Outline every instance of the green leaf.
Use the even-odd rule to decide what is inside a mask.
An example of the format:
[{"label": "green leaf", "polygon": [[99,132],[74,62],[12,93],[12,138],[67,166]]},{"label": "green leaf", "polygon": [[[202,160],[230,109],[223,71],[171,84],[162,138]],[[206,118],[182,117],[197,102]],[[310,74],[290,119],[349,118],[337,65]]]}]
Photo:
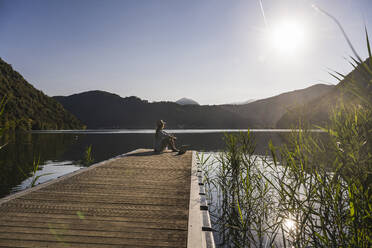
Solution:
[{"label": "green leaf", "polygon": [[329,72],[330,75],[339,81],[342,81],[342,79],[333,74],[334,73]]},{"label": "green leaf", "polygon": [[347,76],[346,75],[342,75],[344,74],[338,72],[334,70],[331,71],[336,74],[343,79]]},{"label": "green leaf", "polygon": [[242,224],[243,222],[243,218],[241,209],[239,203],[238,199],[237,201],[237,205],[240,217]]},{"label": "green leaf", "polygon": [[35,186],[37,181],[38,181],[38,179],[44,176],[50,175],[54,173],[46,173],[44,174],[39,175],[35,177],[34,177],[33,181],[31,183],[31,187],[34,187]]},{"label": "green leaf", "polygon": [[352,202],[350,202],[350,216],[353,217],[354,220],[355,209],[354,208],[354,203]]},{"label": "green leaf", "polygon": [[274,164],[277,165],[276,155],[274,146],[273,145],[271,139],[269,142],[269,147],[273,160]]},{"label": "green leaf", "polygon": [[370,60],[369,61],[371,68],[372,66],[372,55],[369,39],[368,32],[366,27],[365,25],[365,29],[366,39],[367,45],[369,57]]}]

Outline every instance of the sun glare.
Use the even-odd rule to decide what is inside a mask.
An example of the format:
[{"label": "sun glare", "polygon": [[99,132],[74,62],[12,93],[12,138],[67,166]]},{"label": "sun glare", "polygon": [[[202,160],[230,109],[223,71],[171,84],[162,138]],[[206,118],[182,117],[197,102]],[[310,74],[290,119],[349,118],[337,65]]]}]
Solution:
[{"label": "sun glare", "polygon": [[294,221],[290,219],[286,219],[284,222],[284,226],[286,227],[287,231],[293,231],[295,228],[295,223],[296,225],[295,221]]},{"label": "sun glare", "polygon": [[270,30],[270,34],[269,38],[273,48],[279,52],[282,52],[287,54],[292,53],[292,54],[298,52],[305,40],[305,35],[303,26],[299,23],[293,20],[287,20],[276,24],[272,26]]}]

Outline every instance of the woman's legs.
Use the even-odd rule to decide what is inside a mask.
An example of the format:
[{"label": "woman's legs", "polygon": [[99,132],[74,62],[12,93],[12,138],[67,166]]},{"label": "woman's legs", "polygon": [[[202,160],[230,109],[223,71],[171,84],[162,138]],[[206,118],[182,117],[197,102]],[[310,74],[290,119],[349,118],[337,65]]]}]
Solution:
[{"label": "woman's legs", "polygon": [[171,138],[169,139],[169,143],[171,147],[172,151],[176,152],[180,151],[176,148],[175,143],[175,139]]},{"label": "woman's legs", "polygon": [[165,147],[169,147],[173,150],[171,151],[180,151],[176,148],[175,143],[175,139],[174,139],[171,137],[166,137],[168,138],[164,138],[162,141],[162,145],[161,149],[162,147],[161,151],[163,151],[163,150],[167,148]]}]

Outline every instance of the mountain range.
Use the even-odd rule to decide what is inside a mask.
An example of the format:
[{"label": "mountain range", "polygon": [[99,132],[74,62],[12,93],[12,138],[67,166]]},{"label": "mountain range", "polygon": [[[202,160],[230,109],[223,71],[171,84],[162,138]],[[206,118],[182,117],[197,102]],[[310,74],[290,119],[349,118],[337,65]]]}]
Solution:
[{"label": "mountain range", "polygon": [[184,105],[200,105],[199,103],[194,100],[187,98],[183,97],[185,98],[182,98],[176,101],[177,104]]},{"label": "mountain range", "polygon": [[[36,89],[8,64],[0,58],[0,100],[5,96],[8,100],[4,114],[0,118],[0,125],[16,128],[20,127],[24,129],[80,129],[86,127],[90,129],[131,128],[154,128],[157,120],[161,119],[166,120],[168,128],[200,128],[204,129],[219,128],[227,129],[240,128],[291,128],[300,119],[312,124],[326,123],[331,110],[340,99],[345,99],[348,103],[355,98],[352,93],[343,94],[344,89],[351,85],[362,84],[367,90],[363,93],[370,96],[370,90],[368,84],[370,74],[364,72],[360,64],[355,64],[355,69],[349,74],[337,85],[316,84],[307,88],[284,93],[279,95],[243,104],[205,105],[200,105],[192,99],[183,98],[176,102],[150,102],[134,96],[128,97],[122,97],[116,94],[96,90],[65,96],[49,97],[42,92]],[[342,98],[341,95],[347,95],[347,98]],[[348,83],[351,79],[355,83]]]},{"label": "mountain range", "polygon": [[91,129],[100,128],[154,128],[155,124],[158,119],[166,120],[168,128],[269,128],[275,128],[278,120],[285,114],[287,110],[306,103],[329,92],[334,86],[318,84],[304,89],[291,92],[241,105],[182,105],[172,102],[158,102],[150,103],[137,97],[127,97],[123,98],[115,94],[102,91],[90,91],[69,96],[57,96],[53,98],[60,102],[63,106]]},{"label": "mountain range", "polygon": [[101,91],[91,91],[68,96],[57,96],[53,98],[58,101],[69,111],[73,114],[91,129],[102,128],[154,128],[157,120],[162,119],[167,121],[167,127],[172,128],[238,128],[257,127],[258,123],[253,120],[249,116],[245,117],[227,110],[218,106],[181,105],[174,102],[155,102],[151,103],[134,96],[124,98],[112,93]]}]

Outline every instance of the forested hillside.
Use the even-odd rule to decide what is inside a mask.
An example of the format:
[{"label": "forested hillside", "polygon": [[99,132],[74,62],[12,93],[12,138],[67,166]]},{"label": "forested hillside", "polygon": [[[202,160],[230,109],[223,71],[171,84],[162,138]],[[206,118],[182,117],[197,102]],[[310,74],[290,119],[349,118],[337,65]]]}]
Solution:
[{"label": "forested hillside", "polygon": [[69,111],[79,118],[82,122],[92,129],[97,128],[154,128],[156,120],[161,119],[166,119],[168,128],[216,128],[231,129],[238,128],[242,129],[253,128],[271,128],[275,127],[277,121],[285,114],[287,110],[308,102],[330,91],[335,86],[323,85],[315,85],[308,88],[286,93],[269,98],[260,100],[244,105],[182,105],[172,102],[149,102],[133,96],[124,98],[112,93],[101,91],[93,91],[85,92],[68,96],[59,96],[53,97],[58,101]]},{"label": "forested hillside", "polygon": [[[268,98],[255,101],[247,104],[241,105],[224,105],[223,107],[228,110],[239,114],[243,116],[251,116],[255,122],[259,123],[261,128],[275,128],[278,121],[283,115],[292,110],[328,93],[336,86],[333,85],[317,84],[307,88],[284,93],[279,95]],[[288,128],[291,126],[283,126],[283,128]]]},{"label": "forested hillside", "polygon": [[122,98],[116,94],[100,91],[90,91],[65,97],[61,96],[55,97],[64,107],[76,116],[91,129],[94,128],[154,128],[158,119],[167,120],[167,128],[250,128],[256,128],[260,126],[249,116],[242,116],[224,109],[219,106],[180,105],[173,102],[156,102],[152,103],[133,96]]},{"label": "forested hillside", "polygon": [[62,105],[42,92],[36,89],[30,84],[17,72],[8,64],[0,58],[0,99],[5,98],[7,101],[3,115],[0,118],[0,125],[8,128],[15,129],[76,129],[83,128],[83,126],[79,120],[70,113],[65,110]]},{"label": "forested hillside", "polygon": [[[363,105],[360,99],[371,102],[372,98],[372,89],[369,82],[372,80],[371,73],[368,73],[365,67],[360,63],[354,64],[354,70],[345,76],[339,75],[342,79],[332,90],[322,96],[316,98],[306,104],[293,109],[281,117],[277,124],[277,127],[295,127],[301,119],[302,124],[311,126],[318,125],[325,126],[328,122],[333,110],[341,104],[347,107],[354,103]],[[371,68],[372,61],[368,59],[363,63],[369,63]],[[357,90],[355,89],[364,89],[364,91]]]}]

